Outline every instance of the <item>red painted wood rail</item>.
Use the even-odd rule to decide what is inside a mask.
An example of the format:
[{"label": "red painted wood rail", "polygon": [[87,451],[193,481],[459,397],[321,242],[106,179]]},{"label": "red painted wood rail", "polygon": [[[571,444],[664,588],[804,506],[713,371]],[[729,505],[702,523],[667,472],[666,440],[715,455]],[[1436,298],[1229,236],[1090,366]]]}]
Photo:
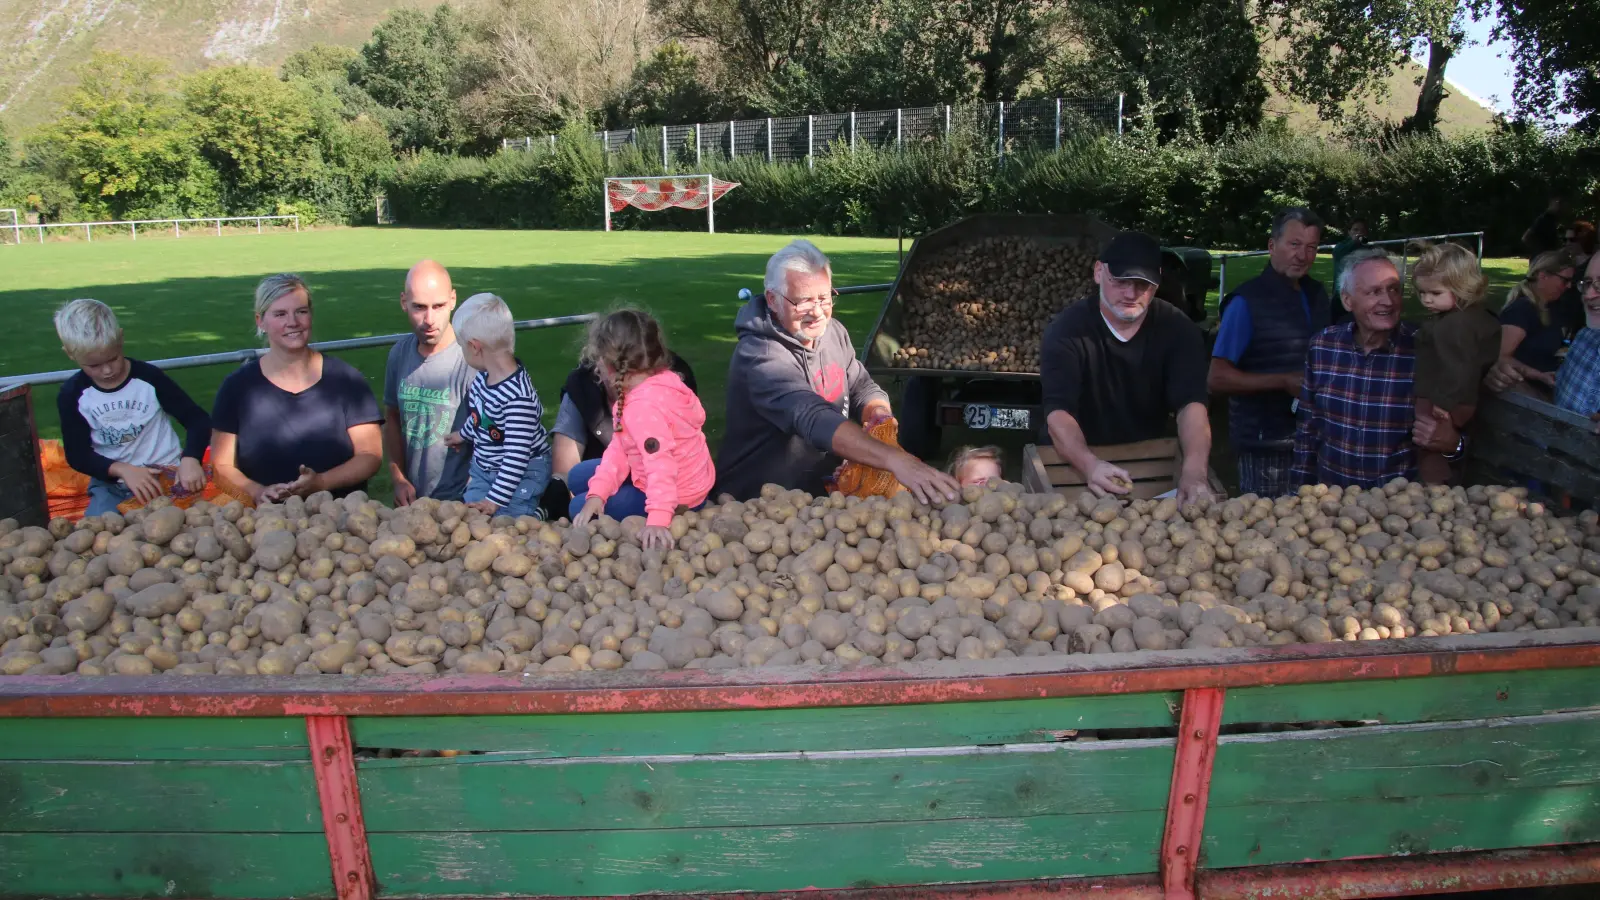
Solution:
[{"label": "red painted wood rail", "polygon": [[360,801],[353,745],[346,716],[306,716],[311,757],[331,863],[333,882],[339,900],[369,900],[375,894],[372,864]]},{"label": "red painted wood rail", "polygon": [[1195,900],[1195,877],[1218,737],[1221,728],[1225,689],[1213,688],[1191,688],[1184,693],[1160,861],[1165,900]]}]

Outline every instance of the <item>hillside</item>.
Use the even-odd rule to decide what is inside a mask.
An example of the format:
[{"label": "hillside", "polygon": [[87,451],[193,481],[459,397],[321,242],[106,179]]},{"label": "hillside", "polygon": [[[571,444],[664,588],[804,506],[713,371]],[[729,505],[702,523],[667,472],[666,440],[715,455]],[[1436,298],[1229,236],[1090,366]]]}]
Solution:
[{"label": "hillside", "polygon": [[275,66],[291,52],[317,42],[359,46],[388,9],[404,6],[432,6],[431,0],[0,0],[0,113],[12,127],[22,131],[48,118],[61,88],[71,83],[71,70],[93,49],[146,53],[165,58],[181,73],[211,65],[244,62]]},{"label": "hillside", "polygon": [[[93,48],[151,54],[167,59],[178,72],[190,72],[210,65],[246,62],[274,67],[293,51],[317,42],[359,46],[388,10],[400,7],[431,7],[439,0],[0,0],[0,117],[15,131],[24,131],[48,119],[63,88],[72,84],[72,70]],[[1457,92],[1446,99],[1441,122],[1445,131],[1473,130],[1489,125],[1493,112]],[[1380,111],[1385,119],[1397,122],[1414,108],[1420,67],[1410,64],[1390,78],[1390,95]],[[1321,128],[1312,108],[1275,95],[1267,103],[1268,116],[1286,116],[1293,125],[1313,130]]]}]

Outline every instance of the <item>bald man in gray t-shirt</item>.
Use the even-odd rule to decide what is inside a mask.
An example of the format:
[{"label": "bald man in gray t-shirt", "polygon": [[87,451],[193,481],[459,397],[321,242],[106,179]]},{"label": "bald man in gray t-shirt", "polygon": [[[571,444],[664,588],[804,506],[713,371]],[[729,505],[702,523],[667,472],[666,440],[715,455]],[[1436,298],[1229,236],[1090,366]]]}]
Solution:
[{"label": "bald man in gray t-shirt", "polygon": [[446,269],[428,259],[411,268],[400,300],[414,331],[391,348],[386,367],[384,440],[397,506],[406,505],[420,497],[460,500],[466,489],[471,451],[445,446],[443,437],[460,429],[467,411],[465,400],[473,372],[468,366],[449,322],[457,300]]}]

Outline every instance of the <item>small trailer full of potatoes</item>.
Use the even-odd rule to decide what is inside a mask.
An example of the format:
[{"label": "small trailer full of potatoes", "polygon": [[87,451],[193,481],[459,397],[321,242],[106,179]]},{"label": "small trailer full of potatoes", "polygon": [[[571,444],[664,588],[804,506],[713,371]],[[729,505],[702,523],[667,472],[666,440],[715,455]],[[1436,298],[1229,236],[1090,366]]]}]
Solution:
[{"label": "small trailer full of potatoes", "polygon": [[[1040,342],[1047,325],[1062,308],[1094,294],[1093,264],[1102,246],[1117,232],[1087,215],[981,214],[925,234],[916,240],[861,351],[864,363],[879,381],[903,381],[902,399],[896,408],[902,445],[922,457],[936,456],[945,428],[975,432],[1037,431]],[[1163,282],[1156,293],[1198,322],[1206,318],[1205,297],[1210,286],[1211,258],[1207,251],[1189,246],[1163,249]]]},{"label": "small trailer full of potatoes", "polygon": [[569,525],[486,517],[460,504],[425,501],[393,511],[361,495],[313,497],[255,509],[205,504],[36,526],[0,525],[0,897],[382,898],[780,894],[1153,897],[1380,896],[1427,889],[1600,882],[1600,516],[1560,514],[1519,487],[1430,488],[1398,481],[1375,490],[1310,487],[1295,496],[1186,505],[1153,498],[1124,503],[991,485],[938,507],[892,498],[815,497],[776,488],[677,517],[672,551],[640,549],[638,520]]}]

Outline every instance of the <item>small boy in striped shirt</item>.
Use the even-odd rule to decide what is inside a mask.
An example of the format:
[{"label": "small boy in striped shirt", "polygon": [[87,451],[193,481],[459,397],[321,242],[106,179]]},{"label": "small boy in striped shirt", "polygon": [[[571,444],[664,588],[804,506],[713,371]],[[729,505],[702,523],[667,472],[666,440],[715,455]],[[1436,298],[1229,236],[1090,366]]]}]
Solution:
[{"label": "small boy in striped shirt", "polygon": [[489,515],[542,517],[539,503],[551,477],[552,465],[550,442],[542,421],[542,406],[527,371],[514,356],[515,336],[512,314],[503,300],[494,294],[480,293],[466,300],[455,313],[451,322],[467,364],[478,373],[467,390],[468,416],[460,432],[444,438],[449,447],[469,442],[473,446],[468,486],[463,497],[468,505]]}]

